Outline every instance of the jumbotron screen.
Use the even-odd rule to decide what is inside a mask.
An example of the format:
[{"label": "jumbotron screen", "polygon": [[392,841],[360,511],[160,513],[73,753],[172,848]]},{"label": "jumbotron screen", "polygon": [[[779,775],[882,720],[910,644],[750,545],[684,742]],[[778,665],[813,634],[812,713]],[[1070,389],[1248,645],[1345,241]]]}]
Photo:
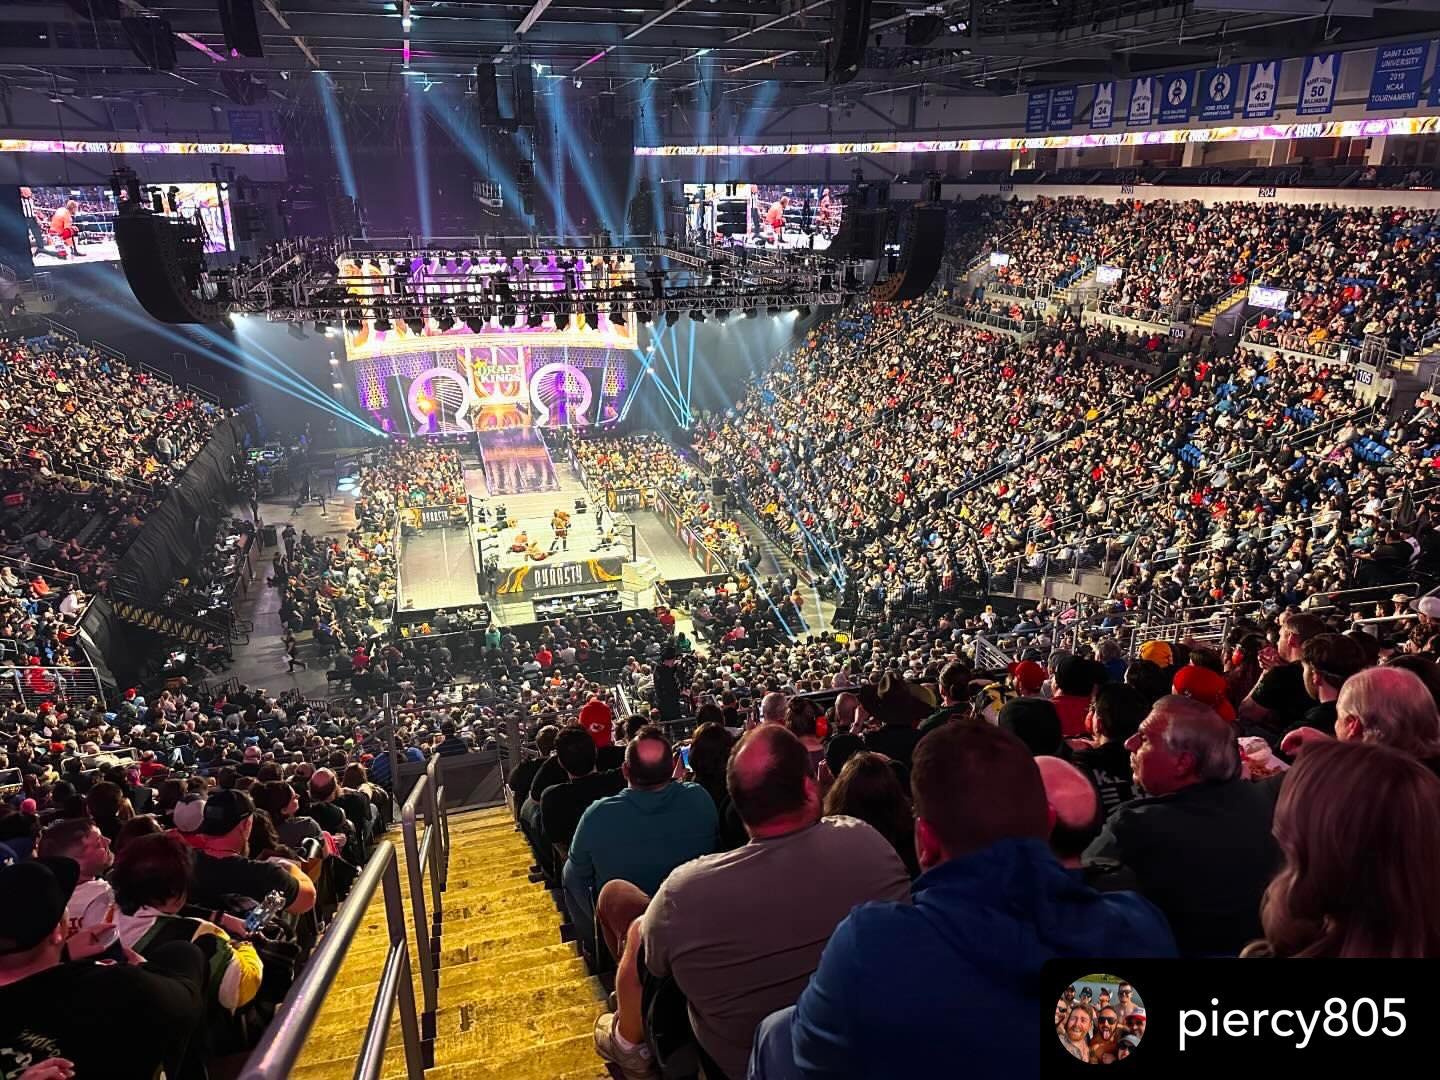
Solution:
[{"label": "jumbotron screen", "polygon": [[[583,316],[572,316],[563,327],[548,313],[531,327],[523,306],[508,327],[494,317],[473,328],[458,317],[443,329],[436,318],[425,319],[418,331],[398,316],[382,329],[373,318],[362,319],[358,330],[344,329],[345,353],[359,403],[385,431],[412,434],[497,430],[515,426],[562,427],[603,426],[619,420],[637,368],[638,343],[633,315],[615,322],[602,305],[593,328]],[[499,264],[450,259],[439,263],[416,259],[400,270],[414,279],[429,273],[432,288],[463,290],[465,282],[497,272]],[[340,275],[357,295],[374,295],[355,283],[357,277],[371,279],[370,289],[397,272],[392,260],[340,260]],[[569,281],[553,262],[523,270],[533,284],[552,279],[558,288],[577,285],[572,266]],[[634,272],[615,267],[602,271],[608,279]]]},{"label": "jumbotron screen", "polygon": [[795,248],[819,251],[827,250],[839,229],[848,187],[835,185],[685,184],[687,230],[694,239],[709,243],[742,243],[746,246]]},{"label": "jumbotron screen", "polygon": [[[70,185],[46,187],[20,187],[22,221],[28,234],[31,259],[36,270],[119,260],[114,227],[118,208],[113,190],[107,185]],[[162,182],[146,186],[160,189],[169,209],[191,218],[198,212],[206,231],[206,252],[211,253],[229,250],[229,202],[215,182],[191,182],[172,184]]]}]

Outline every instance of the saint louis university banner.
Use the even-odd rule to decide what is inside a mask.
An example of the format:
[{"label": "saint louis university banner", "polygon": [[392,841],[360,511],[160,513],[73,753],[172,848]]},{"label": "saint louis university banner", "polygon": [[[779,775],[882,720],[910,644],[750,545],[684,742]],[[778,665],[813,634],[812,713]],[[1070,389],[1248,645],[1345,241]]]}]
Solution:
[{"label": "saint louis university banner", "polygon": [[1305,57],[1300,88],[1296,108],[1296,115],[1321,115],[1329,113],[1333,107],[1338,81],[1342,55],[1339,51]]},{"label": "saint louis university banner", "polygon": [[1274,116],[1278,92],[1279,60],[1250,63],[1244,109],[1244,118],[1249,119],[1262,119]]}]

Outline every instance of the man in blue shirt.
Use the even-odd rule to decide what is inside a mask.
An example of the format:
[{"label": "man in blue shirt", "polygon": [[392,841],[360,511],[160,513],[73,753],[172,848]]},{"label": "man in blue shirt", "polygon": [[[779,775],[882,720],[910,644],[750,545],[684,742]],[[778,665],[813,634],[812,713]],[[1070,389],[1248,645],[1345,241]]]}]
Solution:
[{"label": "man in blue shirt", "polygon": [[578,936],[587,947],[593,949],[594,896],[610,880],[627,881],[651,896],[674,867],[714,850],[719,820],[712,797],[699,785],[675,781],[671,744],[658,727],[643,727],[627,746],[622,770],[628,786],[622,793],[592,803],[579,820],[563,871],[567,911]]},{"label": "man in blue shirt", "polygon": [[912,770],[917,855],[924,872],[912,887],[913,905],[879,902],[859,905],[836,929],[807,988],[794,1007],[771,1014],[758,1030],[749,1072],[750,1080],[1035,1075],[1040,1072],[1041,967],[1056,957],[1173,957],[1177,950],[1165,917],[1135,893],[1098,893],[1062,867],[1049,850],[1050,812],[1039,770],[1022,741],[988,724],[949,724],[926,735],[915,748]]}]

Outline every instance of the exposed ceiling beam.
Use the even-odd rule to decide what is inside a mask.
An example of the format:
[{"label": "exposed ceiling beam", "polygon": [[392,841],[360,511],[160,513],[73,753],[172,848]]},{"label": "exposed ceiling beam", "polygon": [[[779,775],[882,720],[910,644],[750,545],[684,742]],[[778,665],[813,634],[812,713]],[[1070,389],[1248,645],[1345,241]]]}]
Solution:
[{"label": "exposed ceiling beam", "polygon": [[[305,40],[297,33],[292,32],[290,36],[294,43],[310,63],[312,67],[317,69],[321,66]],[[288,32],[292,29],[285,16],[273,0],[262,0],[264,7],[281,27]]]},{"label": "exposed ceiling beam", "polygon": [[537,0],[529,11],[522,19],[515,32],[517,37],[522,37],[529,32],[551,4],[551,0]]}]

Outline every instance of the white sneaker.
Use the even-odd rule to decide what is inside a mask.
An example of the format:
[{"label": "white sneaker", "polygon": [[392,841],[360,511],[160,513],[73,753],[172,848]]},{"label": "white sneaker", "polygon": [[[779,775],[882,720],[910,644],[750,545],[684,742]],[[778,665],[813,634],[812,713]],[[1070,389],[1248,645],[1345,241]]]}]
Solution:
[{"label": "white sneaker", "polygon": [[659,1075],[654,1065],[648,1044],[643,1043],[627,1048],[621,1048],[618,1032],[615,1027],[615,1013],[606,1013],[597,1018],[594,1031],[594,1041],[597,1052],[602,1059],[617,1066],[627,1080],[653,1080]]}]

